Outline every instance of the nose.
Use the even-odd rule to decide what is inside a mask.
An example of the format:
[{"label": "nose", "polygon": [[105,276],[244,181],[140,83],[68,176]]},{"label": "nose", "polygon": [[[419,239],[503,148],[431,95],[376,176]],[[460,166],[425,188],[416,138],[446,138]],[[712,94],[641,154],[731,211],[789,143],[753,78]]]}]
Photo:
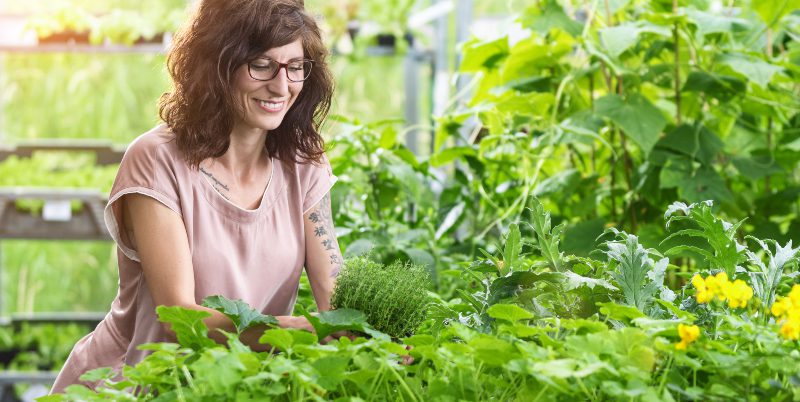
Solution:
[{"label": "nose", "polygon": [[265,82],[269,90],[277,94],[283,95],[288,94],[288,88],[291,83],[288,80],[287,71],[285,66],[281,66],[278,71],[275,77]]}]

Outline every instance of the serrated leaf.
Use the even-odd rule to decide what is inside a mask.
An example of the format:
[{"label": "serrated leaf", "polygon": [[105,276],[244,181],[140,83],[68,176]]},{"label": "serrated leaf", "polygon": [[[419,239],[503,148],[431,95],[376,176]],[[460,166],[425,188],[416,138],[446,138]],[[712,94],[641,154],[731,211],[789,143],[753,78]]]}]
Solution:
[{"label": "serrated leaf", "polygon": [[559,250],[559,244],[564,228],[564,224],[551,229],[550,211],[545,211],[538,199],[533,198],[531,202],[532,206],[529,210],[531,215],[532,222],[531,226],[536,234],[536,246],[545,258],[557,272],[562,272],[562,254]]},{"label": "serrated leaf", "polygon": [[564,290],[571,290],[583,286],[593,289],[596,285],[613,291],[619,289],[611,284],[605,280],[597,278],[593,278],[582,276],[573,272],[568,271],[563,273],[567,284]]},{"label": "serrated leaf", "polygon": [[367,334],[375,338],[388,339],[387,335],[375,330],[367,323],[365,314],[361,311],[350,309],[340,309],[320,312],[318,315],[310,315],[302,306],[298,306],[298,310],[307,319],[314,329],[318,339],[322,340],[333,333],[341,331],[355,331]]},{"label": "serrated leaf", "polygon": [[241,300],[231,300],[219,295],[213,295],[205,298],[202,303],[203,306],[219,311],[231,320],[234,324],[239,335],[248,328],[257,324],[263,324],[269,326],[278,324],[278,320],[274,317],[270,315],[265,315],[251,308],[248,304]]},{"label": "serrated leaf", "polygon": [[175,332],[177,339],[181,346],[187,347],[196,350],[201,350],[208,347],[213,347],[218,344],[208,337],[208,328],[202,319],[211,317],[211,313],[205,311],[193,310],[175,306],[158,306],[156,309],[159,321],[169,323],[173,332]]},{"label": "serrated leaf", "polygon": [[504,266],[500,273],[503,275],[510,271],[514,271],[517,267],[518,259],[522,249],[521,236],[518,225],[512,223],[509,227],[509,231],[506,240],[503,254],[504,262]]}]

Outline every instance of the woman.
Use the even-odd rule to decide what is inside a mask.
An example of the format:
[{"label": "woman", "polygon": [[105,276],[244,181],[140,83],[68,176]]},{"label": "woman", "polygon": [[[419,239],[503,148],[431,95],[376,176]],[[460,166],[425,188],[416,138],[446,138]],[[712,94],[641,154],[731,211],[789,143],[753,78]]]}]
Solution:
[{"label": "woman", "polygon": [[[318,131],[329,109],[333,86],[319,29],[303,8],[301,0],[203,0],[175,40],[167,58],[174,88],[161,99],[160,116],[165,123],[142,135],[130,145],[122,161],[105,213],[106,223],[118,247],[119,292],[108,314],[95,330],[77,343],[51,390],[60,393],[70,384],[98,385],[79,381],[79,376],[91,368],[133,366],[146,356],[136,347],[144,343],[175,340],[170,328],[156,319],[155,306],[167,305],[207,311],[213,315],[205,321],[218,342],[224,342],[216,328],[234,332],[233,323],[222,314],[199,305],[205,297],[218,294],[244,301],[263,313],[277,316],[281,327],[312,329],[304,317],[291,317],[301,273],[305,266],[319,311],[329,309],[330,296],[342,259],[333,228],[328,192],[336,179],[323,153],[323,142]],[[241,339],[255,350],[266,350],[257,341],[264,327],[247,330]]]}]

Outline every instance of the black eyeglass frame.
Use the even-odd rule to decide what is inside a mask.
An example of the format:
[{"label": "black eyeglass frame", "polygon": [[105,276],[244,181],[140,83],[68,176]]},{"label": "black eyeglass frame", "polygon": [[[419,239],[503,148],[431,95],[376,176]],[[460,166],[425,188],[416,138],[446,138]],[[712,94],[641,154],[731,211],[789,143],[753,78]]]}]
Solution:
[{"label": "black eyeglass frame", "polygon": [[[247,63],[248,73],[251,78],[257,81],[268,81],[274,79],[278,75],[280,70],[283,69],[285,72],[288,81],[293,82],[302,82],[306,80],[310,77],[310,73],[313,67],[315,61],[311,59],[304,59],[291,61],[287,63],[282,63],[271,59],[267,59],[271,62],[276,63],[278,67],[270,78],[264,79],[259,79],[254,77],[251,70],[252,64],[256,61],[251,61]],[[298,62],[309,63],[309,67],[308,71],[305,76],[302,80],[294,80],[289,77],[288,69],[290,64]]]}]

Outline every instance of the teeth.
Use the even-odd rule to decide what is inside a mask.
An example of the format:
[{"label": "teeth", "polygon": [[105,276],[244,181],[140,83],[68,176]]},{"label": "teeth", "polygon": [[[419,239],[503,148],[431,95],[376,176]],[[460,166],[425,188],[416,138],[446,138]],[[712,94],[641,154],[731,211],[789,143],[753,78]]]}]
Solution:
[{"label": "teeth", "polygon": [[266,108],[271,109],[279,109],[283,104],[283,102],[279,102],[275,103],[273,102],[259,101],[260,105]]}]

